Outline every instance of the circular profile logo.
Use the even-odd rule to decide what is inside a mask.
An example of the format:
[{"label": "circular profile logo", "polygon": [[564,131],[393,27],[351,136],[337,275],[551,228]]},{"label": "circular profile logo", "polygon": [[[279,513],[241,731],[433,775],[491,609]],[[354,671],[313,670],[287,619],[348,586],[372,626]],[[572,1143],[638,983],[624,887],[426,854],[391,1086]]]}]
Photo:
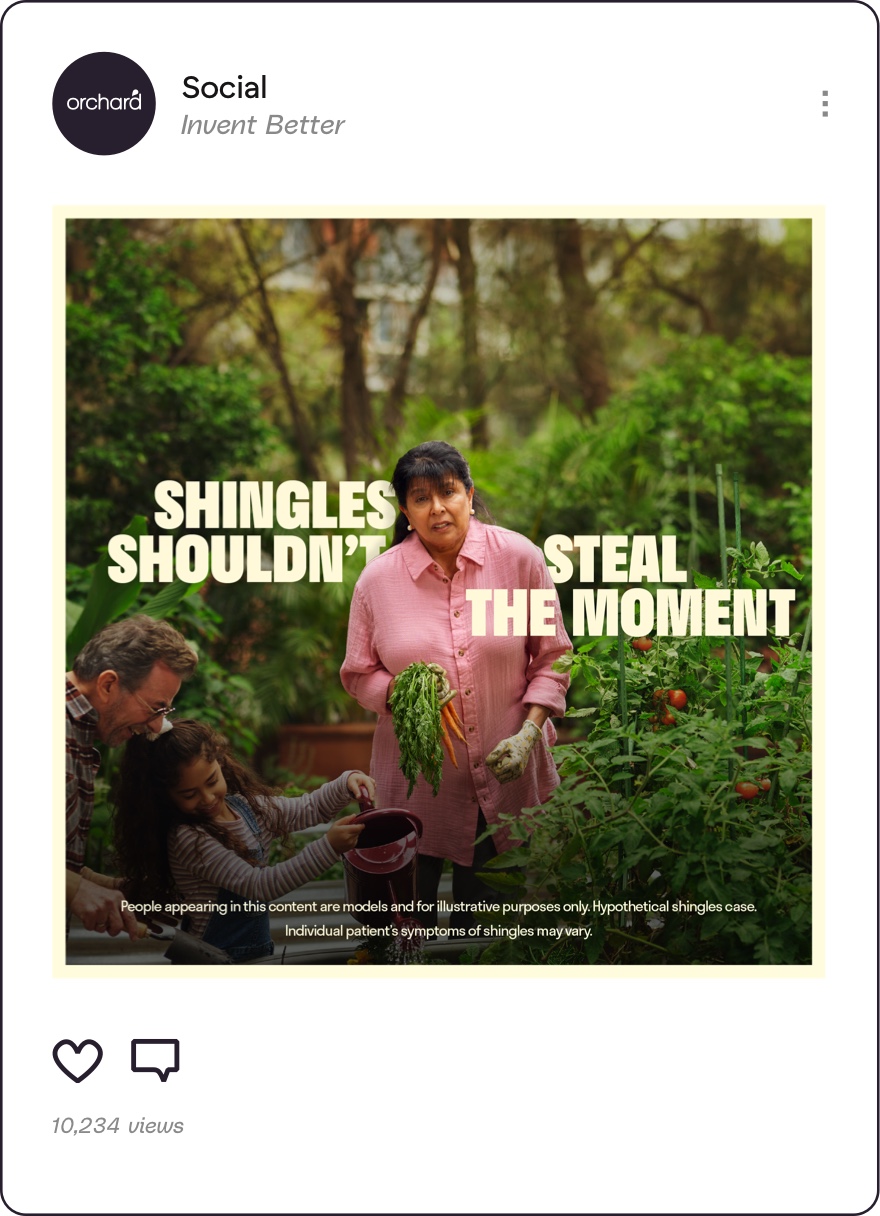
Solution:
[{"label": "circular profile logo", "polygon": [[94,155],[114,155],[130,149],[144,137],[153,122],[156,104],[152,83],[141,67],[130,58],[110,52],[98,52],[81,57],[68,66],[58,79],[53,96],[53,113],[58,128],[68,141],[81,150]]}]

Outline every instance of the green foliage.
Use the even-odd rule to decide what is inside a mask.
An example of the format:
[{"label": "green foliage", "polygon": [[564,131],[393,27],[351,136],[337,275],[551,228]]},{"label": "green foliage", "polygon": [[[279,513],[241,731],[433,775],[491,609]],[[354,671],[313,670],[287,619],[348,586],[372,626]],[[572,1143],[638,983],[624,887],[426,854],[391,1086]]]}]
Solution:
[{"label": "green foliage", "polygon": [[183,634],[199,655],[199,662],[194,676],[183,684],[175,702],[181,716],[192,717],[209,723],[228,738],[233,754],[243,759],[252,756],[257,747],[264,724],[259,701],[247,675],[231,671],[214,657],[214,652],[224,633],[224,621],[200,594],[183,599],[168,618]]},{"label": "green foliage", "polygon": [[396,677],[391,698],[391,705],[395,734],[400,750],[400,767],[408,781],[407,799],[411,795],[419,774],[423,774],[436,797],[442,774],[443,750],[440,740],[441,730],[441,715],[435,678],[425,663],[413,663]]},{"label": "green foliage", "polygon": [[[802,576],[806,600],[811,576],[810,385],[808,361],[791,353],[809,350],[810,222],[792,221],[774,234],[748,221],[662,222],[593,220],[582,223],[584,264],[596,306],[580,323],[601,331],[615,395],[592,419],[575,416],[576,384],[566,351],[564,312],[549,220],[474,221],[479,344],[487,395],[483,410],[463,410],[461,325],[454,261],[444,258],[435,294],[417,340],[404,421],[375,459],[365,439],[360,478],[387,477],[401,452],[429,437],[448,439],[466,453],[498,522],[542,542],[549,533],[671,533],[692,540],[705,578],[717,579],[713,462],[741,471],[749,525]],[[105,543],[135,515],[149,515],[158,480],[286,479],[302,466],[251,268],[232,225],[225,221],[126,221],[72,220],[68,234],[68,557],[72,581],[68,618],[71,629],[85,600],[87,575]],[[365,715],[339,685],[350,597],[363,560],[346,559],[341,583],[209,585],[173,610],[201,652],[199,675],[182,691],[183,705],[225,727],[246,752],[284,721],[332,722]],[[275,316],[289,381],[313,434],[316,462],[330,481],[342,475],[344,360],[326,274],[305,221],[264,220],[247,226]],[[382,390],[396,370],[411,305],[425,282],[431,246],[428,226],[376,222],[354,269],[377,442],[381,434]],[[474,451],[471,438],[483,418],[493,441],[490,451]],[[129,604],[124,584],[115,611],[147,610],[147,589]],[[693,522],[688,501],[688,461],[699,469]],[[379,313],[393,305],[394,335],[379,333]],[[578,681],[574,707],[590,708],[588,690]],[[701,308],[675,293],[683,280]],[[789,577],[779,566],[769,582]],[[564,609],[571,589],[559,585]]]},{"label": "green foliage", "polygon": [[[81,649],[105,625],[126,614],[144,590],[138,578],[125,583],[114,582],[109,575],[110,562],[106,550],[92,569],[83,605],[75,604],[71,599],[67,599],[67,664],[70,669]],[[136,611],[159,620],[169,616],[184,597],[195,594],[202,584],[193,584],[176,579],[141,601]],[[123,531],[124,536],[138,537],[146,534],[147,524],[145,516],[136,516]],[[89,572],[70,565],[67,576],[76,582]]]},{"label": "green foliage", "polygon": [[268,447],[274,433],[260,418],[259,381],[247,366],[209,367],[186,363],[182,348],[185,315],[173,296],[187,287],[166,265],[167,248],[132,238],[124,221],[70,221],[71,268],[68,275],[67,338],[67,503],[68,560],[87,565],[97,550],[133,516],[149,510],[157,480],[223,479],[251,466]]},{"label": "green foliage", "polygon": [[[547,805],[510,819],[512,832],[524,845],[499,857],[482,876],[514,901],[556,905],[562,910],[490,917],[497,922],[552,931],[546,936],[502,937],[480,956],[483,963],[725,964],[808,963],[811,957],[811,655],[798,638],[773,641],[769,673],[764,654],[745,653],[745,682],[733,666],[734,720],[728,720],[722,638],[655,638],[648,652],[622,647],[626,716],[622,718],[617,646],[591,638],[563,662],[587,707],[568,711],[589,724],[587,738],[555,748],[562,781]],[[786,564],[772,561],[763,543],[731,551],[731,564],[743,580]],[[654,909],[602,912],[599,905],[653,903]],[[669,705],[668,690],[681,690],[688,700],[681,710]],[[752,782],[761,792],[747,800],[735,790],[738,783]]]},{"label": "green foliage", "polygon": [[[717,462],[743,476],[742,509],[752,528],[804,575],[808,591],[811,562],[810,479],[811,463],[811,378],[808,360],[774,355],[712,337],[681,340],[661,365],[643,372],[628,391],[618,394],[592,419],[580,420],[554,401],[528,436],[494,444],[492,450],[470,453],[475,482],[487,495],[499,523],[527,535],[539,545],[549,534],[677,535],[682,542],[694,540],[697,569],[718,572],[716,486],[711,472]],[[688,464],[696,466],[696,518],[690,516]],[[565,609],[567,587],[559,587]]]},{"label": "green foliage", "polygon": [[[809,355],[811,339],[811,221],[592,219],[579,222],[589,309],[574,318],[561,290],[553,239],[554,220],[509,219],[472,221],[471,236],[478,267],[480,357],[484,368],[493,445],[511,435],[528,436],[535,416],[553,395],[576,411],[579,388],[565,340],[567,329],[593,335],[607,365],[610,383],[618,394],[626,392],[646,368],[659,364],[685,339],[714,334],[730,345],[744,338],[760,351],[785,355]],[[443,295],[432,302],[428,337],[413,367],[412,392],[429,394],[446,410],[457,410],[462,398],[460,317]]]},{"label": "green foliage", "polygon": [[[110,561],[106,549],[93,568],[91,579],[85,599],[78,611],[70,612],[73,606],[68,599],[69,623],[67,642],[67,664],[69,669],[84,644],[105,625],[126,612],[137,597],[141,589],[140,581],[133,580],[127,583],[116,583],[109,578]],[[137,537],[146,534],[147,524],[145,516],[136,516],[123,531],[126,536]]]},{"label": "green foliage", "polygon": [[[213,648],[213,655],[229,669],[246,674],[260,708],[260,718],[264,732],[290,721],[326,724],[361,718],[364,713],[342,686],[338,676],[345,654],[349,608],[355,583],[363,568],[363,550],[343,561],[341,582],[299,582],[211,584],[206,601],[221,615],[224,627]],[[264,536],[264,547],[271,547],[272,535]],[[335,498],[329,498],[331,511],[335,509]],[[307,542],[312,533],[300,533]]]}]

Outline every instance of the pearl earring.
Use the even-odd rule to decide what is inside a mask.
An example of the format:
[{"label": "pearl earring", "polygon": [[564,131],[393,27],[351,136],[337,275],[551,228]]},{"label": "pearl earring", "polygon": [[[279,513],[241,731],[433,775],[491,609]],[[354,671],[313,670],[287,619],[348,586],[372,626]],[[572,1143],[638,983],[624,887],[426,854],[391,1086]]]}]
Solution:
[{"label": "pearl earring", "polygon": [[470,515],[475,515],[475,510],[472,508],[470,511]]},{"label": "pearl earring", "polygon": [[412,527],[411,525],[407,525],[407,531],[410,532],[412,531]]}]

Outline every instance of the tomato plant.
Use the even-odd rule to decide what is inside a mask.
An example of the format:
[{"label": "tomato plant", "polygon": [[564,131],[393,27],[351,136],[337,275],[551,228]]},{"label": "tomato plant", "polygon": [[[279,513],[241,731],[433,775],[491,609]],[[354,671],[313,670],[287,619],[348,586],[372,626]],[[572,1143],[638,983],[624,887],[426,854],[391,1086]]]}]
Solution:
[{"label": "tomato plant", "polygon": [[752,782],[738,782],[735,787],[737,793],[744,799],[749,800],[755,797],[761,792],[759,786]]},{"label": "tomato plant", "polygon": [[[532,926],[535,936],[500,937],[480,955],[483,963],[640,964],[803,964],[811,960],[811,654],[800,637],[769,639],[775,658],[770,674],[759,671],[765,656],[739,639],[732,639],[735,712],[728,714],[723,638],[655,636],[649,652],[625,646],[622,673],[614,639],[587,638],[569,661],[577,707],[569,713],[587,726],[586,737],[554,748],[562,782],[545,806],[525,812],[510,828],[523,847],[498,857],[483,876],[507,896],[562,909],[480,918]],[[627,902],[630,910],[607,913],[593,909]]]}]

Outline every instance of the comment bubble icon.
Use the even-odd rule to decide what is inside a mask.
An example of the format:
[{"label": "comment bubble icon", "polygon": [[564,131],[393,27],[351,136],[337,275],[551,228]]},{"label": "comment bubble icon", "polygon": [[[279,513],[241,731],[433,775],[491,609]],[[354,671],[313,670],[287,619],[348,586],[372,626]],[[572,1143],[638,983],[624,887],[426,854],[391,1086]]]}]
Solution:
[{"label": "comment bubble icon", "polygon": [[155,1072],[163,1083],[167,1080],[170,1073],[179,1071],[179,1039],[142,1039],[131,1040],[131,1072]]}]

